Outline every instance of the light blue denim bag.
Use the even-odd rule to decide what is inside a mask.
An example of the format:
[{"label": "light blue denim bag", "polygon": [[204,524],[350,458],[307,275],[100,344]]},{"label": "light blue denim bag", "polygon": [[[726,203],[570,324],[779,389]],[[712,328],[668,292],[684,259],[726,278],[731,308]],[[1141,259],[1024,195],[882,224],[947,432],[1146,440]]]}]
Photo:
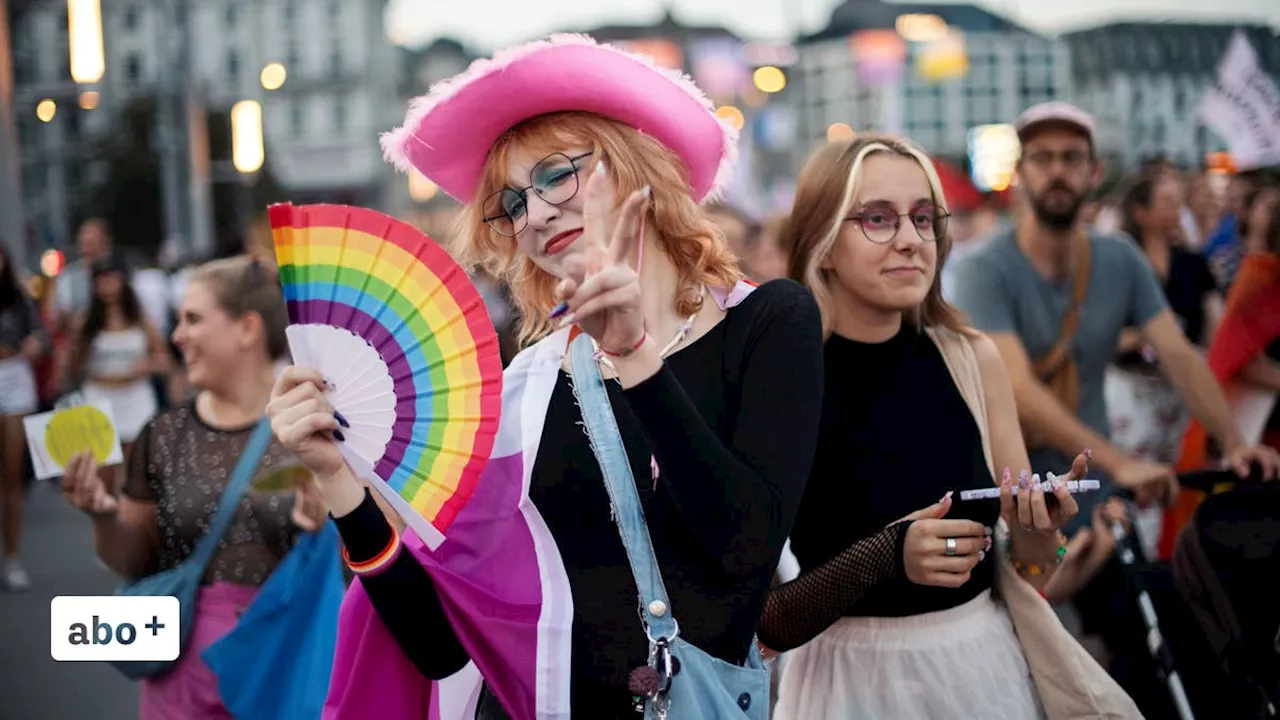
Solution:
[{"label": "light blue denim bag", "polygon": [[582,333],[571,344],[571,372],[575,393],[591,445],[601,470],[639,593],[639,616],[650,645],[649,665],[659,673],[661,689],[648,698],[645,709],[645,720],[767,720],[769,713],[770,671],[765,667],[756,643],[752,642],[746,666],[737,666],[712,656],[680,638],[679,628],[659,570],[631,468],[597,363],[591,338]]}]

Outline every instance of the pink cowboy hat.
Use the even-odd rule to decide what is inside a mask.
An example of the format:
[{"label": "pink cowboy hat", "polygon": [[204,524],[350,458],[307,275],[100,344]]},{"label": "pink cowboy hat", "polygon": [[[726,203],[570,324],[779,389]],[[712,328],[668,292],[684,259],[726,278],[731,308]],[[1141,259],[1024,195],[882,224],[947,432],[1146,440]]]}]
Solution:
[{"label": "pink cowboy hat", "polygon": [[543,114],[564,111],[587,111],[611,118],[656,138],[682,158],[690,173],[690,191],[698,202],[714,196],[728,180],[736,153],[737,130],[715,115],[712,103],[688,77],[677,71],[660,68],[646,56],[630,53],[583,35],[564,34],[498,51],[493,58],[476,60],[465,72],[432,86],[427,94],[412,101],[404,125],[381,137],[385,158],[405,173],[414,168],[460,202],[469,202],[476,192],[488,152],[501,134],[524,120]]}]

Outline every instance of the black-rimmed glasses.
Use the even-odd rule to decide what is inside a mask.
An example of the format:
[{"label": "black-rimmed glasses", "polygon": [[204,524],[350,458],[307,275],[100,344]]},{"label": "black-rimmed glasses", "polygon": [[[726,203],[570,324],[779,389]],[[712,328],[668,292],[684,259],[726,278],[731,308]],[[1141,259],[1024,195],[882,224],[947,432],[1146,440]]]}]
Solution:
[{"label": "black-rimmed glasses", "polygon": [[530,185],[523,189],[504,188],[487,197],[483,206],[483,219],[495,232],[506,237],[515,237],[527,227],[527,191],[532,190],[544,201],[552,205],[561,205],[574,197],[580,188],[579,178],[580,162],[592,156],[594,151],[572,156],[561,153],[553,153],[534,165],[530,173]]},{"label": "black-rimmed glasses", "polygon": [[931,206],[918,208],[907,213],[896,213],[892,209],[876,208],[865,209],[845,221],[857,223],[868,240],[877,244],[888,244],[896,238],[904,217],[909,219],[917,234],[923,241],[935,241],[945,235],[949,214]]}]

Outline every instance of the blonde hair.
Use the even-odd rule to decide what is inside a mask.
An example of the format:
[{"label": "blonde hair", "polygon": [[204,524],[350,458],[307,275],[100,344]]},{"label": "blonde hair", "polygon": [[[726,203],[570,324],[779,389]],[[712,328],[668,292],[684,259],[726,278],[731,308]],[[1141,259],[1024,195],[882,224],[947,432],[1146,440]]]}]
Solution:
[{"label": "blonde hair", "polygon": [[554,328],[547,316],[557,303],[552,292],[559,280],[516,251],[515,240],[494,232],[484,221],[484,201],[506,185],[506,166],[514,149],[549,154],[577,146],[589,146],[595,154],[595,160],[603,161],[616,187],[618,198],[624,198],[648,184],[651,188],[650,226],[656,231],[658,248],[672,260],[678,271],[677,310],[682,314],[693,314],[701,304],[700,286],[732,287],[742,276],[737,260],[723,236],[691,195],[688,170],[679,156],[653,138],[623,124],[589,112],[562,112],[538,116],[520,123],[503,134],[490,150],[478,189],[460,215],[452,250],[463,265],[477,265],[509,285],[520,318],[518,337],[522,345],[538,340]]},{"label": "blonde hair", "polygon": [[288,347],[285,329],[288,324],[287,310],[275,269],[257,258],[246,254],[212,261],[201,265],[194,271],[190,283],[200,283],[210,291],[220,309],[233,319],[240,319],[248,313],[256,314],[262,319],[264,345],[271,360],[278,360],[286,356]]},{"label": "blonde hair", "polygon": [[[788,257],[788,276],[810,288],[821,311],[824,333],[828,337],[833,330],[834,312],[828,274],[820,266],[833,250],[856,196],[865,158],[874,154],[887,154],[913,159],[924,172],[930,185],[933,203],[942,214],[948,210],[940,179],[932,162],[926,154],[907,140],[883,136],[861,134],[853,139],[829,142],[811,157],[800,174],[793,207],[780,239],[781,246]],[[967,332],[967,326],[960,312],[943,299],[941,289],[942,269],[953,242],[948,228],[937,240],[937,258],[934,279],[921,306],[903,314],[905,319],[923,329],[940,325],[958,332]]]}]

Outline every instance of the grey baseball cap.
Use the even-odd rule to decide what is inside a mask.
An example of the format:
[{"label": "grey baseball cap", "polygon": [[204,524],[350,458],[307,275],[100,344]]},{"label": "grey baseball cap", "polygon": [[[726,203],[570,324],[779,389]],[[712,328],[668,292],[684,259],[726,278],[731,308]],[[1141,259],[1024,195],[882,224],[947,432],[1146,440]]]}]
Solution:
[{"label": "grey baseball cap", "polygon": [[1050,101],[1031,106],[1019,116],[1014,125],[1020,140],[1024,143],[1034,130],[1048,125],[1067,126],[1077,130],[1087,138],[1091,145],[1095,145],[1096,126],[1092,115],[1071,104],[1060,101]]}]

